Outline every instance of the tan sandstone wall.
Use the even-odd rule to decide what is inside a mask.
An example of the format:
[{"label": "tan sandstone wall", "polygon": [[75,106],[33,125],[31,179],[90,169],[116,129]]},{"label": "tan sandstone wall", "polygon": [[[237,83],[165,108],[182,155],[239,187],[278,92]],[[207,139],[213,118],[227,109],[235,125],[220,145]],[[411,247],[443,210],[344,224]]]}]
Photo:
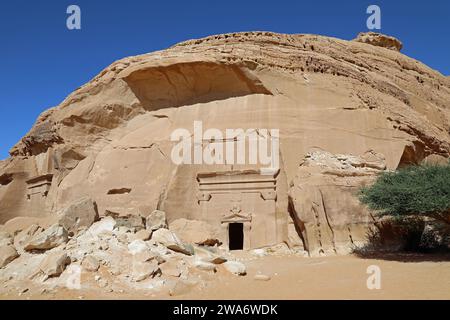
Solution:
[{"label": "tan sandstone wall", "polygon": [[[83,196],[89,196],[97,202],[100,216],[107,212],[148,215],[152,210],[159,208],[167,211],[169,222],[178,218],[199,219],[197,192],[197,175],[203,172],[222,172],[244,169],[259,170],[258,165],[239,168],[227,166],[177,166],[169,159],[174,143],[170,141],[170,134],[177,128],[192,130],[194,121],[202,121],[204,128],[216,128],[223,131],[229,128],[263,128],[280,130],[280,155],[282,162],[277,181],[274,235],[268,243],[285,241],[307,250],[313,255],[348,252],[350,245],[363,241],[372,217],[357,203],[355,193],[361,185],[369,182],[380,168],[372,170],[365,158],[368,154],[377,154],[388,171],[409,163],[416,163],[431,155],[448,158],[450,150],[450,84],[448,78],[397,51],[382,47],[383,41],[368,43],[310,35],[285,35],[266,32],[256,32],[214,36],[186,42],[162,51],[116,61],[90,82],[73,93],[60,105],[43,113],[31,130],[11,151],[11,158],[2,162],[0,168],[0,224],[16,216],[38,216],[57,215],[59,211]],[[315,152],[326,154],[338,174],[328,172],[330,163],[317,165],[313,160],[305,166],[305,159]],[[345,164],[342,168],[333,161],[338,154],[351,159],[358,157],[360,165]],[[41,193],[39,201],[27,199],[32,188]]]}]

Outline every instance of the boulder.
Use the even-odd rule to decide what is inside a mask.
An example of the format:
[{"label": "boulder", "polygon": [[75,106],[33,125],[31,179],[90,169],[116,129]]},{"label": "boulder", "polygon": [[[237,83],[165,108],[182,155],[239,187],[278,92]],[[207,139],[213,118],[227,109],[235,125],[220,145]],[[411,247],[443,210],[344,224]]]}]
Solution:
[{"label": "boulder", "polygon": [[450,160],[446,157],[440,155],[434,154],[430,154],[432,155],[427,156],[423,161],[424,164],[435,165],[446,165],[449,161]]},{"label": "boulder", "polygon": [[200,245],[204,245],[213,246],[221,243],[217,238],[217,231],[212,226],[207,223],[203,221],[194,220],[190,220],[182,218],[174,221],[170,224],[169,229],[180,237],[181,240],[188,243],[194,243]]},{"label": "boulder", "polygon": [[214,263],[208,262],[203,261],[199,259],[195,259],[193,263],[193,266],[198,269],[204,271],[211,271],[215,272],[216,270],[216,266]]},{"label": "boulder", "polygon": [[228,260],[224,257],[219,255],[214,255],[209,258],[210,259],[204,260],[207,262],[218,265],[218,264],[222,264],[226,262]]},{"label": "boulder", "polygon": [[85,257],[82,262],[82,266],[86,271],[93,272],[97,272],[100,267],[100,261],[95,257],[91,255],[89,255]]},{"label": "boulder", "polygon": [[155,231],[162,228],[168,228],[166,217],[166,213],[164,211],[156,210],[155,209],[146,219],[146,229],[148,230]]},{"label": "boulder", "polygon": [[359,33],[357,37],[354,41],[359,42],[366,43],[372,45],[386,48],[391,50],[400,51],[403,47],[403,46],[402,42],[395,38],[394,37],[378,33],[372,32],[365,32],[363,33]]},{"label": "boulder", "polygon": [[192,255],[193,253],[190,247],[182,243],[180,239],[174,233],[167,229],[158,229],[152,234],[152,238],[150,239],[154,241],[154,242],[159,243],[166,247],[167,248],[176,252],[179,252],[188,255]]},{"label": "boulder", "polygon": [[236,261],[228,261],[223,264],[223,265],[225,269],[226,270],[231,273],[235,275],[241,276],[246,275],[246,267],[243,263]]},{"label": "boulder", "polygon": [[60,216],[59,220],[59,224],[65,228],[69,233],[73,234],[77,233],[80,228],[88,228],[95,222],[99,219],[96,203],[90,198],[84,198],[75,202],[63,210]]},{"label": "boulder", "polygon": [[60,275],[71,262],[70,258],[68,256],[65,252],[55,252],[47,255],[41,263],[39,267],[40,271],[47,277],[56,277]]},{"label": "boulder", "polygon": [[142,240],[135,240],[129,244],[128,247],[129,252],[134,255],[144,251],[148,251],[149,249],[146,243]]},{"label": "boulder", "polygon": [[43,228],[47,228],[52,225],[56,222],[56,218],[54,217],[39,218],[33,217],[16,217],[6,222],[3,228],[3,231],[8,232],[11,236],[15,237],[17,234],[33,225],[37,225]]},{"label": "boulder", "polygon": [[13,246],[4,246],[0,247],[0,268],[3,268],[19,256],[19,255],[16,250]]},{"label": "boulder", "polygon": [[150,239],[152,235],[152,231],[151,230],[143,229],[130,236],[130,240],[132,241],[137,240],[146,241]]},{"label": "boulder", "polygon": [[132,277],[133,281],[138,282],[145,280],[151,276],[154,276],[160,272],[159,265],[158,267],[158,262],[154,260],[153,260],[149,262],[134,262],[132,268]]},{"label": "boulder", "polygon": [[58,224],[55,224],[43,232],[36,235],[30,239],[31,240],[24,245],[24,250],[28,251],[39,250],[48,250],[60,246],[68,241],[68,233],[66,229]]},{"label": "boulder", "polygon": [[264,248],[260,248],[252,250],[251,249],[250,253],[255,256],[260,258],[263,257],[267,256],[268,254],[267,250]]},{"label": "boulder", "polygon": [[270,281],[271,279],[271,277],[267,275],[263,274],[258,274],[254,276],[254,280],[261,281]]},{"label": "boulder", "polygon": [[204,247],[195,247],[195,249],[194,253],[197,258],[202,260],[203,261],[214,264],[221,264],[226,262],[227,260],[228,259],[216,253],[211,251]]},{"label": "boulder", "polygon": [[87,231],[89,234],[95,237],[100,235],[103,233],[112,233],[116,225],[116,220],[112,217],[106,217],[99,221],[94,223]]},{"label": "boulder", "polygon": [[43,230],[44,229],[37,225],[34,224],[27,228],[27,229],[23,230],[16,235],[14,239],[14,246],[19,249],[23,249],[23,246],[35,236],[43,231]]},{"label": "boulder", "polygon": [[134,232],[136,232],[145,229],[145,225],[144,218],[141,216],[137,214],[122,214],[116,213],[108,210],[105,212],[105,216],[109,217],[113,217],[116,222],[116,227],[121,228],[119,227],[123,227]]},{"label": "boulder", "polygon": [[120,227],[116,229],[115,228],[114,235],[120,243],[124,245],[127,245],[131,242],[135,241],[131,239],[132,237],[131,231],[124,227]]}]

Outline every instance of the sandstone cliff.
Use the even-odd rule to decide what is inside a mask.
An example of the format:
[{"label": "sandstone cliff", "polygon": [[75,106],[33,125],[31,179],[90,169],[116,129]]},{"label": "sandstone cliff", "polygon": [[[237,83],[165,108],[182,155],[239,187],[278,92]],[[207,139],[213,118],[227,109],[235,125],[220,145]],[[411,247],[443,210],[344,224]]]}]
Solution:
[{"label": "sandstone cliff", "polygon": [[347,251],[352,244],[364,241],[366,229],[373,217],[355,201],[354,194],[361,184],[368,183],[380,171],[422,161],[430,156],[448,158],[450,153],[450,80],[438,72],[400,53],[401,42],[379,35],[360,36],[354,42],[313,35],[289,35],[266,32],[247,32],[220,35],[184,42],[162,51],[123,59],[112,64],[91,81],[71,94],[58,106],[43,113],[28,134],[10,150],[11,157],[0,163],[0,224],[19,216],[40,217],[55,216],[72,203],[87,196],[96,201],[99,214],[138,215],[146,216],[156,208],[166,211],[169,223],[179,218],[203,220],[198,193],[198,174],[242,171],[255,168],[250,165],[237,166],[227,165],[176,165],[169,159],[173,145],[169,137],[176,128],[192,129],[194,120],[203,121],[204,128],[275,128],[280,129],[281,170],[276,176],[276,195],[271,227],[265,226],[255,244],[285,242],[315,254]]}]

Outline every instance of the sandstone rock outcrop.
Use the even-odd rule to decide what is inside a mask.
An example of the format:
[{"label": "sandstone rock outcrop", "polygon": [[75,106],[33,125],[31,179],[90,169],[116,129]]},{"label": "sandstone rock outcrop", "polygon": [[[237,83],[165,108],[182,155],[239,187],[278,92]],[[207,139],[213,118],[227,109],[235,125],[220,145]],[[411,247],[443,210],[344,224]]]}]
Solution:
[{"label": "sandstone rock outcrop", "polygon": [[24,246],[24,250],[28,251],[39,250],[48,250],[59,246],[67,242],[68,238],[68,232],[61,226],[56,224],[44,231],[33,236]]},{"label": "sandstone rock outcrop", "polygon": [[22,251],[25,245],[30,242],[31,239],[35,236],[43,231],[44,229],[37,225],[33,224],[33,225],[17,234],[14,238],[14,245],[18,250]]},{"label": "sandstone rock outcrop", "polygon": [[[11,157],[0,164],[0,224],[15,218],[49,220],[81,198],[86,197],[95,200],[100,218],[116,212],[122,217],[147,217],[155,210],[165,211],[168,225],[179,219],[203,221],[218,229],[217,238],[227,249],[233,244],[240,248],[252,249],[284,242],[312,255],[348,252],[348,248],[363,241],[365,230],[374,221],[369,213],[359,205],[354,195],[360,186],[371,181],[377,172],[420,162],[435,155],[447,160],[450,153],[450,83],[447,77],[398,51],[402,45],[394,39],[374,34],[362,35],[355,42],[314,35],[288,35],[269,32],[245,32],[213,36],[181,43],[166,50],[120,60],[103,70],[99,75],[67,97],[60,105],[43,113],[28,134],[10,150]],[[280,129],[280,170],[263,179],[260,164],[214,164],[178,165],[171,161],[171,152],[175,144],[170,134],[181,127],[192,132],[194,121],[202,121],[203,129]],[[114,216],[110,222],[95,223],[90,228],[92,238],[111,234],[115,226]],[[34,221],[11,232],[12,236],[34,224],[47,228]],[[211,143],[207,138],[199,143],[204,149]],[[125,233],[117,239],[128,241]]]},{"label": "sandstone rock outcrop", "polygon": [[[2,246],[0,250],[0,284],[0,294],[16,286],[26,285],[44,291],[62,287],[79,288],[75,286],[90,287],[90,279],[95,280],[95,287],[108,291],[113,290],[114,285],[118,284],[131,290],[143,289],[156,291],[173,289],[178,281],[199,284],[215,275],[215,271],[219,266],[230,258],[230,254],[222,248],[201,246],[194,244],[183,244],[183,247],[191,247],[191,255],[172,250],[173,241],[167,242],[167,247],[154,240],[135,240],[129,242],[123,239],[123,235],[136,235],[135,230],[125,228],[111,223],[112,217],[106,217],[96,223],[89,229],[80,229],[78,233],[73,235],[67,243],[63,243],[51,249],[45,251],[41,250],[30,253],[24,251],[19,255],[12,245]],[[115,226],[111,229],[98,233],[89,230],[96,225]],[[175,238],[176,236],[167,229],[159,229]],[[11,238],[9,234],[2,233],[3,238]],[[23,230],[23,235],[33,233],[28,230]],[[108,274],[115,277],[113,282],[109,278]],[[29,229],[36,230],[36,225]],[[53,227],[43,232],[49,232]],[[16,237],[23,236],[19,233]]]},{"label": "sandstone rock outcrop", "polygon": [[88,234],[89,234],[94,237],[97,237],[104,233],[111,233],[114,229],[115,228],[117,223],[113,217],[107,217],[99,221],[94,223],[88,230]]},{"label": "sandstone rock outcrop", "polygon": [[94,272],[98,270],[100,266],[100,262],[97,258],[92,255],[88,255],[83,259],[82,266],[84,269],[90,272]]},{"label": "sandstone rock outcrop", "polygon": [[166,216],[165,212],[158,210],[154,210],[146,219],[146,228],[151,231],[155,231],[162,228],[168,228]]},{"label": "sandstone rock outcrop", "polygon": [[196,247],[195,250],[195,256],[202,260],[203,261],[208,262],[214,264],[222,264],[226,262],[227,258],[216,253],[203,247]]},{"label": "sandstone rock outcrop", "polygon": [[364,244],[367,239],[367,227],[373,223],[374,219],[367,210],[359,204],[357,195],[359,188],[372,181],[378,173],[386,168],[385,160],[383,156],[370,151],[361,156],[345,155],[341,154],[335,155],[321,151],[315,151],[306,155],[304,160],[300,165],[289,192],[292,218],[303,240],[304,249],[312,256],[348,253],[354,248]]},{"label": "sandstone rock outcrop", "polygon": [[137,240],[146,241],[150,239],[152,235],[152,231],[144,229],[137,232],[130,238],[133,240]]},{"label": "sandstone rock outcrop", "polygon": [[68,264],[70,264],[70,259],[66,252],[54,252],[47,255],[41,263],[39,267],[40,271],[47,277],[56,277],[60,275],[65,269]]},{"label": "sandstone rock outcrop", "polygon": [[96,205],[94,201],[89,198],[79,200],[63,210],[60,217],[59,224],[64,227],[67,231],[71,233],[75,233],[81,228],[86,228],[90,227],[93,223],[99,219]]},{"label": "sandstone rock outcrop", "polygon": [[54,224],[56,220],[54,216],[51,216],[46,218],[24,217],[17,217],[7,221],[1,230],[8,233],[14,237],[23,231],[28,229],[33,225],[43,229],[47,228]]},{"label": "sandstone rock outcrop", "polygon": [[365,33],[360,33],[354,41],[360,42],[382,47],[393,50],[399,51],[403,48],[403,44],[397,39],[393,37],[378,33],[372,32],[367,32]]},{"label": "sandstone rock outcrop", "polygon": [[139,231],[145,229],[145,223],[143,217],[138,214],[132,215],[134,214],[127,214],[123,215],[107,211],[105,215],[113,217],[116,222],[117,227],[123,227],[127,229],[131,229],[135,231]]},{"label": "sandstone rock outcrop", "polygon": [[185,253],[183,254],[191,255],[192,253],[181,241],[176,234],[167,229],[159,229],[152,234],[152,236],[151,240],[152,240],[176,252]]}]

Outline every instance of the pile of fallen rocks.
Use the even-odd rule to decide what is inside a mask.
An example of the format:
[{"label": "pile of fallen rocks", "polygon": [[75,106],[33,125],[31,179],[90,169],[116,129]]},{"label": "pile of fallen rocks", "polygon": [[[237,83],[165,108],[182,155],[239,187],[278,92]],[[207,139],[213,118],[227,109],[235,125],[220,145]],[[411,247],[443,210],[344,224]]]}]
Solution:
[{"label": "pile of fallen rocks", "polygon": [[168,290],[171,295],[183,294],[191,288],[202,284],[204,276],[214,275],[219,269],[239,276],[247,274],[245,265],[219,246],[220,242],[212,237],[201,221],[189,223],[185,220],[176,222],[182,233],[197,224],[201,231],[188,233],[194,238],[186,242],[187,235],[181,239],[173,231],[169,230],[165,213],[157,210],[145,218],[138,216],[120,216],[110,212],[100,220],[94,200],[83,199],[60,212],[57,222],[45,228],[37,224],[32,224],[27,227],[23,224],[15,230],[0,231],[0,281],[7,287],[9,281],[29,281],[39,285],[55,287],[70,287],[83,286],[82,275],[92,275],[94,285],[111,292],[116,291],[120,292],[132,288],[137,289]]}]

